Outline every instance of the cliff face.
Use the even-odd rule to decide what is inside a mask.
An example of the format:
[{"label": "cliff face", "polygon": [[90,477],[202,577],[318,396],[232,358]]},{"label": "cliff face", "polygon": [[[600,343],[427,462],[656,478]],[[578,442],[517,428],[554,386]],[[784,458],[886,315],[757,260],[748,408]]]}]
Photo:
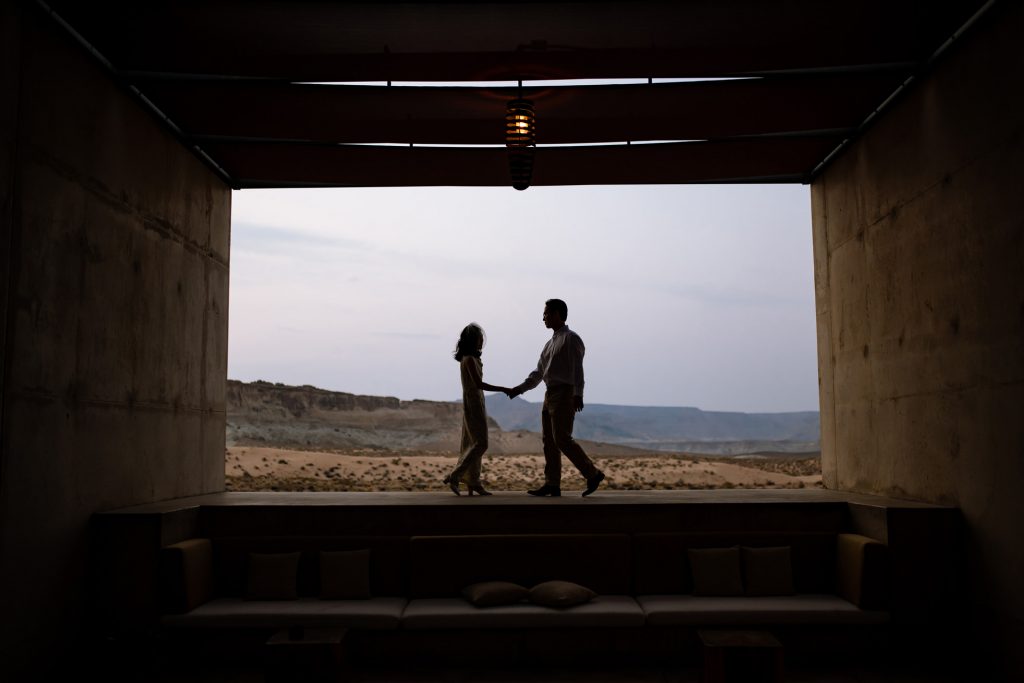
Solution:
[{"label": "cliff face", "polygon": [[249,383],[227,380],[227,410],[230,415],[258,415],[262,418],[303,418],[319,412],[390,409],[399,410],[402,402],[392,397],[365,396],[325,390],[307,385],[298,387],[259,381]]},{"label": "cliff face", "polygon": [[[310,386],[297,387],[258,381],[250,383],[227,380],[227,445],[256,445],[329,450],[369,449],[374,450],[402,450],[411,449],[451,453],[458,451],[461,433],[462,407],[458,402],[404,401],[391,397],[364,396],[325,390]],[[500,430],[496,423],[489,419],[491,430]]]}]

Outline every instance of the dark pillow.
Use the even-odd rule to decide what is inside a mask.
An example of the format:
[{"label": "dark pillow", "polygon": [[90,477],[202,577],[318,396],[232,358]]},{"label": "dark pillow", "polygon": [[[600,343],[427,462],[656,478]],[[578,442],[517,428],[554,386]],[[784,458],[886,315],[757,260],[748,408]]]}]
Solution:
[{"label": "dark pillow", "polygon": [[369,569],[370,553],[368,549],[351,551],[320,552],[320,598],[325,599],[370,599],[370,574]]},{"label": "dark pillow", "polygon": [[780,547],[742,548],[743,574],[747,596],[793,595],[794,589],[790,545]]},{"label": "dark pillow", "polygon": [[529,592],[529,598],[532,603],[543,606],[556,607],[569,607],[586,603],[596,597],[596,593],[585,587],[571,582],[558,580],[544,582],[536,585]]},{"label": "dark pillow", "polygon": [[462,593],[466,600],[475,605],[481,607],[497,606],[513,604],[521,601],[529,596],[530,592],[527,588],[514,583],[502,581],[490,581],[472,584],[464,588]]},{"label": "dark pillow", "polygon": [[297,572],[300,552],[278,554],[264,554],[250,553],[248,557],[248,570],[246,600],[297,600]]},{"label": "dark pillow", "polygon": [[693,595],[698,596],[736,596],[743,595],[743,589],[740,566],[740,554],[738,546],[727,548],[687,549],[693,580]]}]

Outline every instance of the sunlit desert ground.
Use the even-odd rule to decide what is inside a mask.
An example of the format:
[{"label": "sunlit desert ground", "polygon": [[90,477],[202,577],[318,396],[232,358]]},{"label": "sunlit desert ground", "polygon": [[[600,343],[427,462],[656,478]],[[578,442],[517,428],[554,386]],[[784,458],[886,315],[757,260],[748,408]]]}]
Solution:
[{"label": "sunlit desert ground", "polygon": [[[441,454],[373,451],[323,452],[261,447],[233,446],[226,451],[227,489],[235,491],[275,490],[280,491],[448,491],[441,479],[455,466],[456,456]],[[594,457],[595,462],[607,475],[605,487],[614,490],[753,488],[821,488],[820,458],[795,455],[748,456],[739,458],[717,458],[672,454],[652,454],[642,456]],[[485,487],[498,491],[524,490],[543,483],[543,458],[540,454],[484,455],[482,477]],[[563,457],[563,489],[582,489],[584,482],[572,465]]]}]

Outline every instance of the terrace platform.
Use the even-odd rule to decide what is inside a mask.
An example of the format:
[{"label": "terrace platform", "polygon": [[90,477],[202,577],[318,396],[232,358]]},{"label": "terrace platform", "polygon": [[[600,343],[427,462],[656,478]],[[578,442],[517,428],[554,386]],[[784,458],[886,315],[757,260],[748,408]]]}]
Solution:
[{"label": "terrace platform", "polygon": [[561,498],[536,498],[519,491],[497,491],[492,497],[455,496],[447,492],[227,492],[169,500],[96,514],[98,527],[145,527],[151,531],[159,530],[159,544],[166,545],[197,534],[217,536],[243,535],[256,532],[267,535],[319,534],[416,535],[501,533],[583,533],[705,531],[741,530],[757,527],[766,531],[821,530],[855,531],[887,543],[903,543],[912,537],[937,531],[947,533],[960,517],[956,508],[890,498],[818,489],[736,489],[726,490],[634,491],[600,491],[585,499],[576,491],[563,491]]}]

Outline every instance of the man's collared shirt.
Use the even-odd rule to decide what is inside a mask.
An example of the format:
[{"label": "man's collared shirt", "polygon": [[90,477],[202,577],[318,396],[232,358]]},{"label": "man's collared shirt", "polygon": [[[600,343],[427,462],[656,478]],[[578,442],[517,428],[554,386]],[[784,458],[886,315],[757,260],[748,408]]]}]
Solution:
[{"label": "man's collared shirt", "polygon": [[582,339],[564,324],[560,329],[554,332],[551,339],[546,343],[540,355],[537,369],[530,373],[521,386],[524,391],[535,388],[543,380],[548,387],[560,385],[573,385],[575,396],[583,397],[584,384],[583,360],[585,349]]}]

